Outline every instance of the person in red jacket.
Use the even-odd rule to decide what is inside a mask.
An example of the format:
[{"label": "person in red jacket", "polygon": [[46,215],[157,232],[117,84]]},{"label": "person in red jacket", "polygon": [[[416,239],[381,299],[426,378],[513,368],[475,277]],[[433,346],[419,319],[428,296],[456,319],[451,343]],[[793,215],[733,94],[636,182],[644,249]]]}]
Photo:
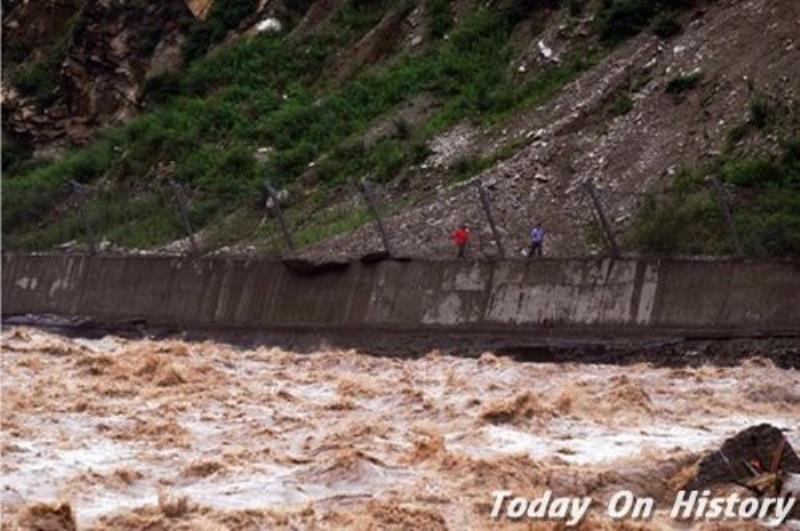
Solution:
[{"label": "person in red jacket", "polygon": [[462,223],[457,230],[454,231],[453,235],[453,239],[457,247],[458,251],[457,259],[465,259],[465,253],[466,247],[470,239],[470,231],[466,224]]}]

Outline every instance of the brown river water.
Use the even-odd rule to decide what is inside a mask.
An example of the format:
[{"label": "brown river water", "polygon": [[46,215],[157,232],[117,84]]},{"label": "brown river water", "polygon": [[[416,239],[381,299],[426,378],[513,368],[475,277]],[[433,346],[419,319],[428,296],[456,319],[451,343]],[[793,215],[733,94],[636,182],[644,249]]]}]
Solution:
[{"label": "brown river water", "polygon": [[[80,529],[339,529],[416,529],[561,528],[559,522],[491,521],[492,492],[503,488],[532,498],[548,489],[561,496],[590,496],[599,503],[622,488],[669,503],[703,451],[717,447],[727,437],[755,423],[768,422],[787,430],[790,443],[800,448],[800,373],[754,358],[734,367],[656,368],[644,363],[630,366],[522,363],[488,353],[476,358],[458,358],[430,352],[406,359],[375,357],[339,350],[300,354],[274,348],[245,349],[222,343],[142,340],[69,338],[32,328],[8,327],[2,332],[2,505],[4,526],[30,527],[47,504],[68,503]],[[583,528],[670,528],[675,524],[659,516],[646,523],[612,522],[593,510]]]}]

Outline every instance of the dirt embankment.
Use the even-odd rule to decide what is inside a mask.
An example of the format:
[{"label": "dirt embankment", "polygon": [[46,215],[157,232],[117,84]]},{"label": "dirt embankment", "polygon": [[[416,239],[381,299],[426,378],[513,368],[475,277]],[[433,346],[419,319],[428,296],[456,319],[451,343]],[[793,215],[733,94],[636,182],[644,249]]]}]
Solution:
[{"label": "dirt embankment", "polygon": [[[416,359],[375,358],[352,351],[327,351],[299,354],[274,348],[242,349],[212,342],[127,340],[121,338],[71,339],[20,326],[3,331],[2,504],[5,519],[23,526],[40,518],[77,522],[82,528],[342,528],[488,528],[492,490],[509,489],[529,497],[551,489],[558,494],[592,496],[599,504],[620,487],[667,501],[689,477],[700,453],[748,425],[767,421],[789,430],[800,425],[800,377],[795,370],[780,370],[769,362],[753,360],[734,367],[656,368],[643,363],[625,367],[569,364],[525,364],[487,353],[474,360],[431,353]],[[583,527],[611,526],[594,511]],[[790,443],[798,447],[797,433],[788,432]]]}]

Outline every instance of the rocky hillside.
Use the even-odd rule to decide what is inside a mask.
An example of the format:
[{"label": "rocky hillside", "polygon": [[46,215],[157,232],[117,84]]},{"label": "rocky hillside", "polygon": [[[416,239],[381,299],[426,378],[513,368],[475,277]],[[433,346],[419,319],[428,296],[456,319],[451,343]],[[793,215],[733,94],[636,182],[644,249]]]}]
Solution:
[{"label": "rocky hillside", "polygon": [[[3,2],[3,236],[5,248],[81,247],[92,241],[108,249],[188,250],[179,204],[183,201],[200,251],[287,253],[273,205],[262,193],[265,178],[278,190],[298,255],[352,256],[382,248],[357,182],[369,179],[396,255],[441,257],[451,254],[449,233],[464,221],[474,228],[473,255],[494,256],[500,252],[479,201],[476,182],[486,190],[506,255],[521,254],[532,222],[541,222],[548,231],[548,255],[599,253],[607,246],[586,187],[592,181],[623,251],[627,252],[800,256],[800,4],[791,0],[498,0],[484,3],[468,0],[224,0],[149,2],[12,0]],[[731,209],[735,237],[726,221],[722,202]]]}]

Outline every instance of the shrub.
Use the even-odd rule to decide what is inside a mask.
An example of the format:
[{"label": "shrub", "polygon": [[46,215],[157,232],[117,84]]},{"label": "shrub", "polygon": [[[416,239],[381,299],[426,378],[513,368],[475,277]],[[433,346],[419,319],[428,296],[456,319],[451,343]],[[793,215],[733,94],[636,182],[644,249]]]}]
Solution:
[{"label": "shrub", "polygon": [[258,0],[216,0],[213,4],[206,19],[202,21],[193,21],[184,44],[184,54],[187,59],[191,60],[205,54],[211,46],[222,41],[229,32],[239,26],[243,20],[254,13],[258,5]]},{"label": "shrub", "polygon": [[11,138],[3,134],[2,143],[2,150],[0,155],[2,159],[2,171],[6,176],[31,158],[31,151],[30,147],[21,142]]},{"label": "shrub", "polygon": [[490,158],[483,158],[472,155],[461,155],[455,162],[452,169],[452,176],[451,180],[454,182],[458,182],[466,180],[476,175],[486,168],[490,162]]},{"label": "shrub", "polygon": [[41,103],[45,105],[54,99],[55,92],[58,87],[58,82],[53,67],[46,61],[39,61],[16,70],[11,76],[11,81],[14,85],[23,95],[32,97]]},{"label": "shrub", "polygon": [[145,83],[143,92],[146,100],[150,103],[163,103],[172,97],[180,93],[181,90],[180,79],[176,73],[168,72],[149,78]]},{"label": "shrub", "polygon": [[773,111],[768,101],[761,96],[755,96],[750,103],[750,118],[753,125],[759,129],[765,128],[772,119]]},{"label": "shrub", "polygon": [[693,4],[693,0],[604,0],[604,4],[598,17],[598,21],[601,38],[607,42],[616,43],[638,34],[648,26],[656,15],[663,14],[663,18],[658,19],[655,30],[659,36],[662,31],[665,37],[673,35],[680,31],[680,26],[671,11],[689,7]]},{"label": "shrub", "polygon": [[411,126],[407,120],[403,118],[395,119],[393,123],[395,129],[395,133],[396,137],[402,140],[408,140],[411,136]]},{"label": "shrub", "polygon": [[682,26],[678,21],[675,14],[672,12],[662,12],[655,19],[653,27],[653,31],[659,38],[666,39],[678,35],[682,30]]},{"label": "shrub", "polygon": [[738,125],[729,130],[727,134],[727,141],[730,147],[744,139],[747,135],[749,128],[745,125]]},{"label": "shrub", "polygon": [[612,103],[612,111],[615,116],[625,115],[633,109],[633,101],[630,97],[626,92],[619,92],[614,99]]},{"label": "shrub", "polygon": [[426,11],[428,19],[428,36],[432,39],[438,39],[443,37],[452,27],[453,19],[449,0],[427,0],[426,5]]},{"label": "shrub", "polygon": [[3,219],[4,231],[9,231],[20,225],[34,220],[45,212],[60,198],[70,194],[69,182],[73,180],[84,183],[94,179],[108,170],[112,161],[112,145],[107,141],[100,141],[88,148],[66,156],[60,163],[36,168],[29,173],[15,178],[2,180]]},{"label": "shrub", "polygon": [[423,140],[420,140],[413,143],[411,147],[411,158],[414,164],[420,164],[424,162],[433,152],[430,148],[427,142]]},{"label": "shrub", "polygon": [[332,21],[339,35],[340,42],[345,43],[367,32],[378,23],[385,12],[389,0],[347,0],[346,4],[336,12]]},{"label": "shrub", "polygon": [[3,44],[3,51],[4,59],[10,64],[15,64],[20,63],[26,59],[30,54],[31,50],[29,45],[20,41],[14,42],[9,40]]},{"label": "shrub", "polygon": [[567,0],[568,11],[571,16],[576,17],[582,14],[585,6],[585,0]]},{"label": "shrub", "polygon": [[778,164],[768,159],[745,159],[743,160],[736,160],[726,163],[722,168],[721,172],[723,180],[737,186],[746,187],[764,187],[773,184],[782,184],[785,173],[782,167]]},{"label": "shrub", "polygon": [[732,200],[728,200],[745,254],[757,257],[780,256],[800,256],[800,140],[795,138],[785,143],[782,156],[727,160],[696,171],[678,173],[670,191],[662,196],[648,198],[640,209],[628,241],[639,249],[647,252],[708,254],[729,253],[733,251],[732,238],[724,220],[717,196],[703,177],[716,171],[730,187]]},{"label": "shrub", "polygon": [[547,8],[554,9],[559,8],[560,0],[505,0],[505,2],[501,1],[499,6],[502,10],[504,2],[507,6],[504,8],[506,20],[512,24],[515,24],[528,17],[532,10],[542,8]]},{"label": "shrub", "polygon": [[391,180],[403,166],[405,161],[405,154],[402,148],[398,142],[393,140],[384,140],[376,145],[372,151],[369,162],[369,167],[373,168],[375,179],[379,182],[385,183]]},{"label": "shrub", "polygon": [[640,209],[628,240],[634,247],[643,252],[658,254],[672,254],[676,253],[695,254],[727,252],[730,247],[727,239],[722,216],[711,190],[699,190],[701,191],[660,198],[651,195],[647,197]]},{"label": "shrub", "polygon": [[601,11],[599,18],[601,36],[605,41],[618,42],[637,34],[648,26],[652,18],[657,12],[657,4],[652,0],[612,0],[606,8]]},{"label": "shrub", "polygon": [[679,75],[670,80],[665,89],[668,94],[678,95],[691,90],[695,88],[699,85],[702,78],[702,73],[698,71],[690,73]]}]

